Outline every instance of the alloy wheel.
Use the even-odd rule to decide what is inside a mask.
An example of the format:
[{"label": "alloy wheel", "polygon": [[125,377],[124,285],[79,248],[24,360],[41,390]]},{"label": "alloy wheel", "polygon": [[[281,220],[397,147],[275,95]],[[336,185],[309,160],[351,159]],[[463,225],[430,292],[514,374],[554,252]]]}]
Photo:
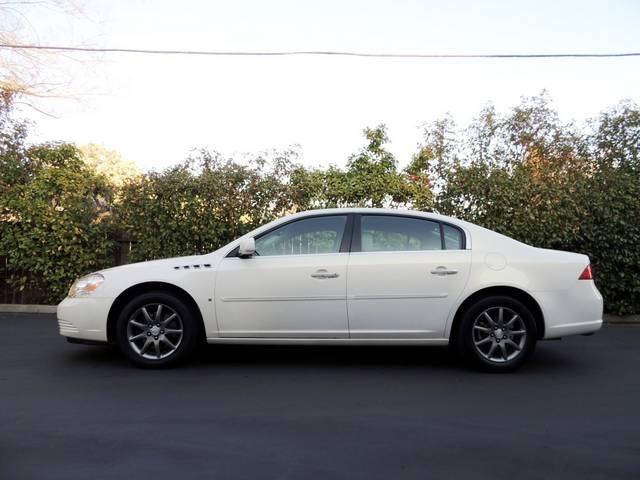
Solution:
[{"label": "alloy wheel", "polygon": [[497,306],[483,310],[474,320],[472,330],[472,338],[475,349],[486,360],[496,363],[502,363],[511,361],[518,357],[524,349],[528,333],[525,322],[517,312],[507,307]]},{"label": "alloy wheel", "polygon": [[145,304],[136,310],[128,320],[126,332],[128,342],[134,351],[143,358],[151,360],[158,360],[171,356],[179,347],[185,334],[182,320],[176,311],[168,305],[160,303]]}]

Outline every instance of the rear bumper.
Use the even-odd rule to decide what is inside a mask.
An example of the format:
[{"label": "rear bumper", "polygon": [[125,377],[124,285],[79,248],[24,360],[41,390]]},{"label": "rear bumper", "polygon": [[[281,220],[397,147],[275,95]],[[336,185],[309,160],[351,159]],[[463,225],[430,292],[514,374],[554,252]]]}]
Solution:
[{"label": "rear bumper", "polygon": [[593,281],[579,281],[570,289],[559,291],[551,291],[535,292],[535,296],[538,301],[543,313],[545,324],[544,339],[558,338],[565,336],[593,333],[601,329],[603,321],[603,299]]},{"label": "rear bumper", "polygon": [[600,319],[600,320],[576,322],[577,323],[569,323],[556,325],[549,327],[547,327],[544,338],[557,338],[565,336],[582,334],[582,335],[594,333],[600,329],[604,321]]}]

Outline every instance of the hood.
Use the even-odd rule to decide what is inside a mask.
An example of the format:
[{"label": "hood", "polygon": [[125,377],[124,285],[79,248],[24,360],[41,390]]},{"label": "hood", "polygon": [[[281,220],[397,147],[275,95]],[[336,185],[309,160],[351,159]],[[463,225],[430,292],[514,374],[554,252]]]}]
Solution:
[{"label": "hood", "polygon": [[211,254],[176,257],[133,263],[109,268],[99,271],[101,272],[126,271],[124,270],[141,269],[172,268],[179,267],[180,269],[187,268],[200,268],[204,267],[209,268],[216,266],[217,262],[215,260],[219,257],[214,253],[210,253]]}]

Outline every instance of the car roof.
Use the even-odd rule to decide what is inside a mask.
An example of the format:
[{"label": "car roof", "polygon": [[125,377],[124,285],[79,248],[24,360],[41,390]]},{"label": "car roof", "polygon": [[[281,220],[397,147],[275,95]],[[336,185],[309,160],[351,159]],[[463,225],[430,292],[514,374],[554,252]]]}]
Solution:
[{"label": "car roof", "polygon": [[402,216],[418,216],[443,221],[462,226],[468,222],[451,217],[432,212],[428,212],[406,209],[376,208],[354,207],[340,208],[316,209],[303,211],[284,217],[288,219],[307,216],[319,215],[342,214],[356,213],[363,214],[380,214]]}]

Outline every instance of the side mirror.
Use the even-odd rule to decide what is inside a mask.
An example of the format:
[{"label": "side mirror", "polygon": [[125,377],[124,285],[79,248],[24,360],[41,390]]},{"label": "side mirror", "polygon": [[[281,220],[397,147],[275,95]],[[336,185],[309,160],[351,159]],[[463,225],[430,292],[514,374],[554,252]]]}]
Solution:
[{"label": "side mirror", "polygon": [[240,240],[238,253],[239,257],[244,258],[250,257],[254,255],[255,251],[255,240],[252,236],[248,238],[244,238]]}]

